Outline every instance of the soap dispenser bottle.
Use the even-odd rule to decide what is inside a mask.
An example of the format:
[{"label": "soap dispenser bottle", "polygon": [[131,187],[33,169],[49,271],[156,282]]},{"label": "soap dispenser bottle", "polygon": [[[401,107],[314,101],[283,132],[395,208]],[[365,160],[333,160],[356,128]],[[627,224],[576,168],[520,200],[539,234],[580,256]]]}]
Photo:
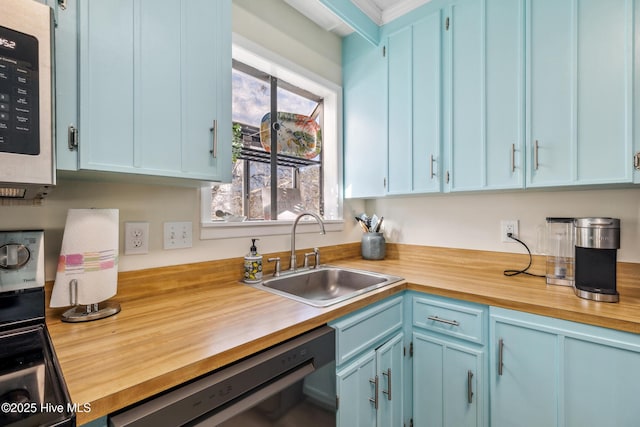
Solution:
[{"label": "soap dispenser bottle", "polygon": [[244,258],[244,283],[257,283],[262,281],[262,270],[263,266],[262,262],[263,256],[258,254],[256,246],[255,241],[260,239],[252,239],[252,244],[248,253]]}]

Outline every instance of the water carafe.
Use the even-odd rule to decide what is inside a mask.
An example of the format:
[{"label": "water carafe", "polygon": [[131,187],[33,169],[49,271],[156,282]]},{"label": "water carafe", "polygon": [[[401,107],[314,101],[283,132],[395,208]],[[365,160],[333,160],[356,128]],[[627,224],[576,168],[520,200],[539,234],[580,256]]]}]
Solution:
[{"label": "water carafe", "polygon": [[553,285],[573,286],[574,282],[574,267],[575,259],[574,236],[574,218],[547,217],[546,220],[546,283]]}]

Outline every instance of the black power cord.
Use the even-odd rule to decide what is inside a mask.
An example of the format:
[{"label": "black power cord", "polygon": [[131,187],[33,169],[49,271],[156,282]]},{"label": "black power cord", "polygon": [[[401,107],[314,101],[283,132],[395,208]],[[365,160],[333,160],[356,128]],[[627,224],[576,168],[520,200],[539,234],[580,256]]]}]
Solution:
[{"label": "black power cord", "polygon": [[535,277],[547,277],[544,275],[540,275],[528,272],[528,271],[532,264],[532,256],[531,252],[526,244],[522,241],[515,237],[514,237],[512,233],[508,233],[507,236],[512,239],[523,245],[527,251],[529,256],[529,262],[527,267],[521,270],[515,270],[507,269],[509,270],[504,270],[503,274],[509,277],[518,275],[523,274]]}]

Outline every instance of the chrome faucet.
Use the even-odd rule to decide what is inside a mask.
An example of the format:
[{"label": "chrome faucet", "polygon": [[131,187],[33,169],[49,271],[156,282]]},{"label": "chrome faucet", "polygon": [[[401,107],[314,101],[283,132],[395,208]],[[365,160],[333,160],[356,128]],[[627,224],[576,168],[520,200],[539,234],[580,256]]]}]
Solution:
[{"label": "chrome faucet", "polygon": [[320,226],[321,230],[320,233],[325,235],[324,223],[320,216],[312,212],[305,211],[299,214],[295,219],[292,227],[291,234],[291,247],[290,266],[289,271],[296,271],[296,261],[295,240],[296,228],[299,221],[303,216],[310,216],[314,217]]}]

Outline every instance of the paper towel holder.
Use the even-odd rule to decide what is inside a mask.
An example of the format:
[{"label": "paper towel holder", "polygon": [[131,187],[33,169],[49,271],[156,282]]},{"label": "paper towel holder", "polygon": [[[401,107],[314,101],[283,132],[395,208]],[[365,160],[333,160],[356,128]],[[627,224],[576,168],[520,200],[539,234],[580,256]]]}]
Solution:
[{"label": "paper towel holder", "polygon": [[56,276],[50,302],[50,307],[58,307],[73,306],[63,313],[61,318],[62,322],[82,322],[96,320],[115,315],[122,310],[119,303],[107,300],[117,293],[118,238],[119,232],[118,209],[69,209],[65,226]]},{"label": "paper towel holder", "polygon": [[121,307],[119,303],[110,301],[98,302],[85,305],[78,304],[77,299],[78,289],[77,291],[78,284],[77,279],[72,279],[69,283],[70,301],[73,307],[62,314],[62,321],[71,323],[88,321],[100,319],[114,315],[121,311]]}]

